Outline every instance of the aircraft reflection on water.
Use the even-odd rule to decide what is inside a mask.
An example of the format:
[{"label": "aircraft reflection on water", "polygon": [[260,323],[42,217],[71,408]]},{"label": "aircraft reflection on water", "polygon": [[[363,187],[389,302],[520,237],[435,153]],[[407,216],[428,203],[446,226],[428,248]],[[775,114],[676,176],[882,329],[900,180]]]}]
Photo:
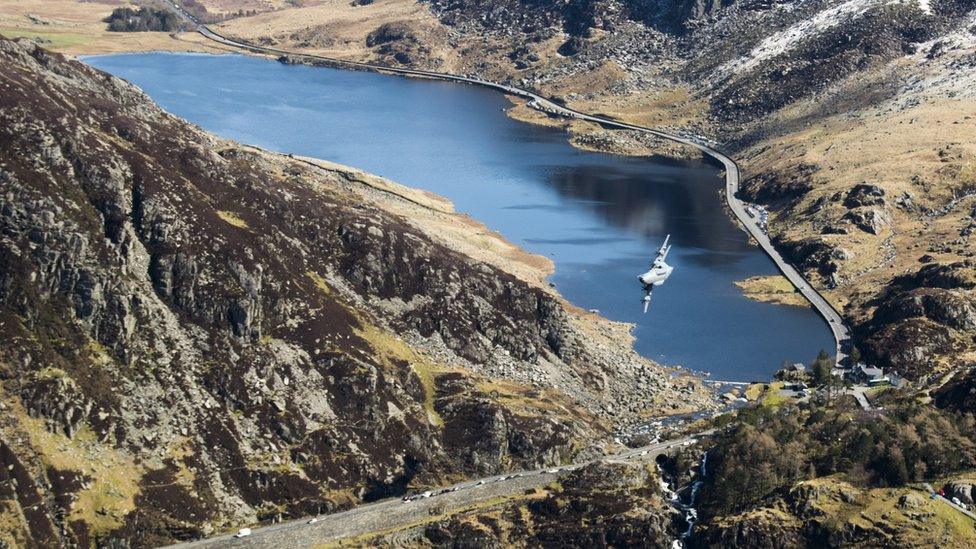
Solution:
[{"label": "aircraft reflection on water", "polygon": [[650,304],[652,291],[654,287],[663,285],[673,271],[673,267],[667,264],[665,260],[671,248],[669,244],[670,235],[667,235],[664,242],[658,251],[657,255],[653,261],[649,270],[638,277],[638,279],[642,284],[645,295],[642,300],[643,306],[643,311],[646,315]]}]

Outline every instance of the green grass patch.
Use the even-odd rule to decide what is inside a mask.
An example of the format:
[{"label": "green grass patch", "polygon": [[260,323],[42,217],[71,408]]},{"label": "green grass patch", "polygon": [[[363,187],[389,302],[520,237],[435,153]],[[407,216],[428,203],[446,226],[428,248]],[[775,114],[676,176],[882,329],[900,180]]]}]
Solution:
[{"label": "green grass patch", "polygon": [[759,383],[755,383],[748,386],[744,392],[744,396],[747,400],[751,402],[755,402],[759,400],[763,394],[763,393],[766,388],[766,384]]},{"label": "green grass patch", "polygon": [[[424,408],[431,423],[436,426],[443,426],[443,421],[435,408],[436,387],[435,382],[438,373],[446,370],[412,348],[406,343],[387,331],[375,325],[361,314],[353,310],[352,312],[360,322],[360,327],[355,329],[356,334],[369,344],[384,365],[391,368],[406,362],[418,377],[424,391]],[[306,275],[324,295],[335,298],[334,290],[323,277],[309,270]]]},{"label": "green grass patch", "polygon": [[0,34],[9,38],[15,38],[22,37],[34,39],[41,41],[43,46],[50,48],[57,48],[70,47],[84,44],[91,41],[91,37],[83,34],[66,32],[50,31],[39,31],[10,27],[0,27]]},{"label": "green grass patch", "polygon": [[780,381],[776,381],[769,384],[762,398],[761,403],[762,406],[773,408],[780,406],[792,400],[788,397],[783,395],[780,393],[784,386],[784,382]]},{"label": "green grass patch", "polygon": [[425,395],[424,407],[428,415],[433,423],[438,426],[443,426],[443,420],[436,411],[435,406],[436,386],[435,384],[437,372],[436,368],[430,364],[425,362],[411,363],[411,367],[418,377],[423,387]]},{"label": "green grass patch", "polygon": [[781,381],[776,381],[769,383],[757,383],[748,386],[744,393],[745,398],[750,402],[755,402],[764,407],[774,408],[790,401],[790,398],[779,393],[784,387],[785,383]]},{"label": "green grass patch", "polygon": [[107,533],[122,526],[125,515],[135,509],[135,497],[139,491],[139,484],[143,471],[128,454],[97,441],[96,436],[86,424],[71,438],[47,430],[44,420],[30,417],[21,409],[13,412],[29,436],[31,446],[37,449],[44,463],[59,470],[78,471],[90,477],[90,481],[71,504],[67,520],[84,520],[93,535]]},{"label": "green grass patch", "polygon": [[49,367],[45,367],[38,371],[36,375],[38,379],[44,380],[49,379],[56,379],[68,377],[67,373],[60,368],[48,366]]},{"label": "green grass patch", "polygon": [[233,213],[229,211],[223,211],[219,210],[215,213],[217,213],[218,217],[227,223],[238,228],[247,229],[248,227],[247,223],[242,219]]}]

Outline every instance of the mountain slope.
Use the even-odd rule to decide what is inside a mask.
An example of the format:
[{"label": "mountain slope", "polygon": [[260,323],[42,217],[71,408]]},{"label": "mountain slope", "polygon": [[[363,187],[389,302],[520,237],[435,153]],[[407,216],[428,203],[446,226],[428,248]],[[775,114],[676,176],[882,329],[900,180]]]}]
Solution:
[{"label": "mountain slope", "polygon": [[[932,288],[923,269],[946,268],[974,257],[973,232],[976,96],[972,69],[976,52],[976,4],[969,0],[887,2],[878,0],[793,0],[781,2],[506,2],[432,2],[420,21],[384,19],[405,29],[379,46],[349,32],[326,49],[297,42],[290,33],[295,22],[280,13],[232,20],[220,25],[221,32],[291,48],[394,64],[429,66],[519,83],[581,110],[714,138],[739,161],[744,175],[743,198],[763,205],[771,212],[769,229],[776,244],[854,325],[857,347],[869,362],[900,373],[922,385],[939,384],[946,374],[964,370],[976,360],[970,287]],[[566,126],[578,146],[631,154],[681,154],[672,148],[577,121],[555,121],[519,106],[511,114],[528,121]],[[429,4],[388,0],[373,7],[309,7],[302,12],[314,20],[337,21],[392,12],[393,6]],[[425,47],[425,57],[396,55]],[[327,24],[322,35],[336,35]],[[929,305],[906,305],[908,299]]]},{"label": "mountain slope", "polygon": [[[377,191],[351,169],[327,169],[220,140],[162,111],[131,85],[22,41],[0,40],[0,379],[0,521],[5,541],[20,545],[107,544],[123,538],[138,546],[196,537],[242,523],[323,512],[458,477],[554,463],[584,452],[599,454],[612,425],[647,410],[706,401],[702,391],[683,397],[661,369],[642,360],[612,335],[616,328],[571,311],[552,291],[456,252],[441,234],[429,236],[395,212],[406,202],[388,182],[385,201],[368,199]],[[488,376],[511,371],[508,380]]]}]

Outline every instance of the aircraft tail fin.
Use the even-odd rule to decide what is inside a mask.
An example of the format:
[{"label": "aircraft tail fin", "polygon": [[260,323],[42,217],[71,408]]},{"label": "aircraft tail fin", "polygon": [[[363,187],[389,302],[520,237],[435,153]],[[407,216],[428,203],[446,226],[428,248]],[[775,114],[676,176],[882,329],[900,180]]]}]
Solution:
[{"label": "aircraft tail fin", "polygon": [[671,248],[669,244],[670,234],[668,234],[658,252],[658,258],[665,259]]}]

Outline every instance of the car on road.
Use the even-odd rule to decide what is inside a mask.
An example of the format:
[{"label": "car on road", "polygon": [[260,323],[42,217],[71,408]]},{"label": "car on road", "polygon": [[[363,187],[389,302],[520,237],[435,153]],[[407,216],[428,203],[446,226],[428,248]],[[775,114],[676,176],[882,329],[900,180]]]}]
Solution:
[{"label": "car on road", "polygon": [[550,474],[555,474],[559,472],[561,470],[558,468],[550,468],[552,469],[547,469],[543,471],[543,473]]},{"label": "car on road", "polygon": [[482,479],[483,480],[479,480],[476,484],[477,486],[481,486],[485,484],[486,481]]},{"label": "car on road", "polygon": [[249,528],[242,528],[233,536],[236,538],[242,538],[250,536],[252,534],[252,530]]},{"label": "car on road", "polygon": [[318,522],[318,518],[316,517],[311,518],[313,519],[308,520],[306,524],[310,525],[314,524]]},{"label": "car on road", "polygon": [[428,491],[424,491],[420,496],[422,498],[428,498],[432,496],[433,495],[432,492]]}]

